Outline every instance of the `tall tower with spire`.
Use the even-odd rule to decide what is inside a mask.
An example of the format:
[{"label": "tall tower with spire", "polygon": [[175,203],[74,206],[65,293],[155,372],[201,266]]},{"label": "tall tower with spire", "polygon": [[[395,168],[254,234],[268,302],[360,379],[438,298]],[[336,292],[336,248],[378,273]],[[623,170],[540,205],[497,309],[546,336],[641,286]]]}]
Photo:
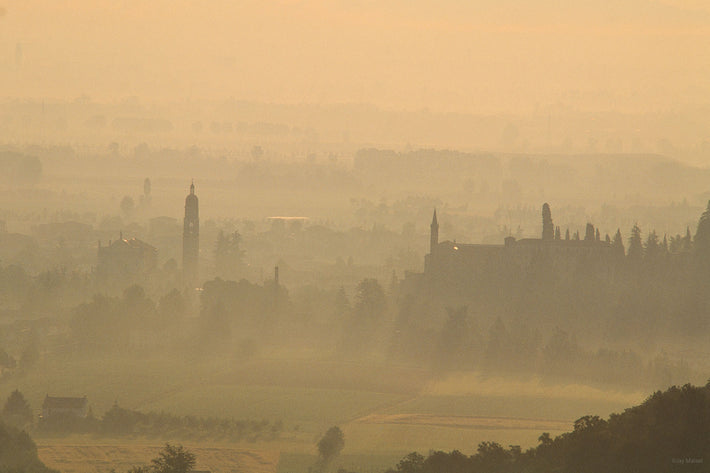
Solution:
[{"label": "tall tower with spire", "polygon": [[185,209],[183,239],[183,277],[185,282],[194,286],[198,281],[199,255],[199,208],[198,199],[195,193],[194,180],[190,187],[190,192],[185,201]]},{"label": "tall tower with spire", "polygon": [[431,229],[430,236],[430,253],[433,254],[437,245],[438,245],[438,241],[439,223],[438,225],[436,210],[434,210],[432,222],[430,228]]}]

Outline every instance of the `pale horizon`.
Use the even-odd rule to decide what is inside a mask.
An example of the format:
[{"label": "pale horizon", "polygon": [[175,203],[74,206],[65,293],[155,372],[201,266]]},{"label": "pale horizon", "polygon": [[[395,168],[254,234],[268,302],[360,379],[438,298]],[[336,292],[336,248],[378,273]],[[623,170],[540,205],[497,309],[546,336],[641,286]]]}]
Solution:
[{"label": "pale horizon", "polygon": [[423,2],[324,2],[312,1],[252,2],[152,2],[148,4],[106,2],[46,2],[33,1],[0,3],[0,89],[0,98],[66,100],[86,96],[97,102],[117,102],[133,95],[148,103],[232,99],[242,101],[322,104],[361,103],[392,110],[428,110],[445,113],[523,113],[560,104],[578,109],[645,112],[707,105],[710,89],[707,81],[710,65],[707,41],[710,36],[710,7],[698,1],[659,2],[635,0],[618,5],[600,5],[579,1],[559,6],[553,2]]}]

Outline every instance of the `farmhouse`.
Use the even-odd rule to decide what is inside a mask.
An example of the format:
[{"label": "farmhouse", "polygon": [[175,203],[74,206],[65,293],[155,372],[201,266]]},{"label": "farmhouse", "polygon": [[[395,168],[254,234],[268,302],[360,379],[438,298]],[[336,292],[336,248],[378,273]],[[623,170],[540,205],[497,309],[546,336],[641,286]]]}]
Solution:
[{"label": "farmhouse", "polygon": [[72,415],[77,417],[84,418],[88,416],[88,400],[86,396],[82,397],[52,397],[47,395],[43,403],[42,410],[42,418],[47,419],[58,416]]}]

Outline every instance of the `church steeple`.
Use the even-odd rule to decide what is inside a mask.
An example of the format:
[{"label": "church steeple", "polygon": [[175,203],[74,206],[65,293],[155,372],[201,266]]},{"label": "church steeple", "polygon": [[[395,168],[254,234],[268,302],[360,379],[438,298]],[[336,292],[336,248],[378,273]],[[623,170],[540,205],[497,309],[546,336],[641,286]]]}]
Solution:
[{"label": "church steeple", "polygon": [[434,252],[436,247],[438,244],[438,236],[439,226],[437,218],[436,210],[435,208],[433,215],[432,222],[430,226],[431,231],[430,236],[430,254]]},{"label": "church steeple", "polygon": [[194,180],[190,186],[190,193],[185,200],[185,209],[183,239],[183,277],[185,282],[193,287],[198,283],[199,271],[199,202],[195,192]]}]

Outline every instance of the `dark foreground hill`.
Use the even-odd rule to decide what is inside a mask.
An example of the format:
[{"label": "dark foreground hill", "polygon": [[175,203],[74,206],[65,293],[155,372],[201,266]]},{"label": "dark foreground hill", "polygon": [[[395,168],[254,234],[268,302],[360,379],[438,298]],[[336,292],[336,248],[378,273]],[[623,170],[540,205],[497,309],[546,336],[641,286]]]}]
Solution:
[{"label": "dark foreground hill", "polygon": [[688,385],[670,388],[664,392],[656,392],[640,405],[627,409],[622,414],[612,414],[607,421],[597,416],[585,416],[575,422],[573,431],[561,435],[553,439],[545,432],[540,437],[538,446],[523,452],[519,447],[511,446],[507,449],[494,442],[482,442],[475,455],[467,456],[458,451],[447,452],[435,451],[425,457],[417,453],[411,453],[401,460],[397,466],[387,473],[522,473],[575,472],[579,473],[680,472],[710,471],[710,383],[703,387]]},{"label": "dark foreground hill", "polygon": [[27,433],[16,428],[4,424],[0,421],[0,472],[7,473],[58,473],[46,467],[39,459],[37,455],[37,448],[34,442]]}]

